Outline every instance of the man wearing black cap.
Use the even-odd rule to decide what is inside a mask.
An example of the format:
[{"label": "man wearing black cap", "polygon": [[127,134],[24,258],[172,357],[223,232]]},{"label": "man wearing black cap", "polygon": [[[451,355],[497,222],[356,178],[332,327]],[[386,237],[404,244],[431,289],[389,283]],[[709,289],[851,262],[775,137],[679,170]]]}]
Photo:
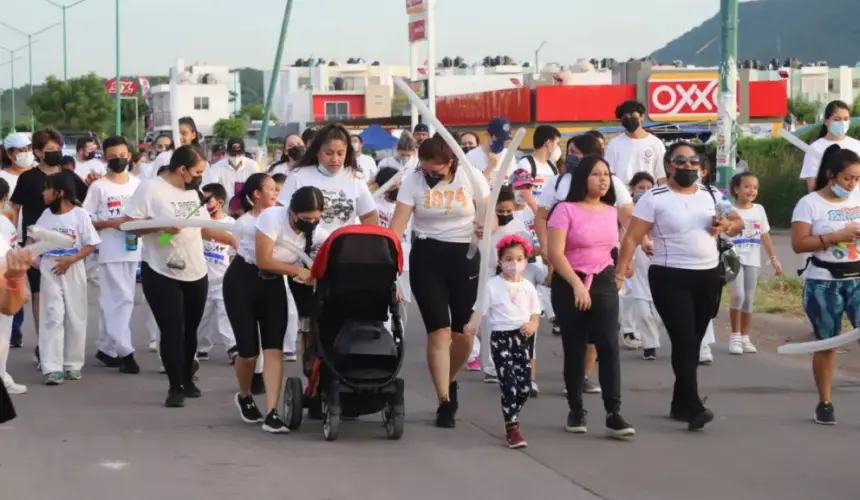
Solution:
[{"label": "man wearing black cap", "polygon": [[227,157],[227,150],[224,144],[217,144],[212,147],[210,164],[215,164],[220,161]]},{"label": "man wearing black cap", "polygon": [[419,147],[423,141],[430,137],[430,132],[429,128],[426,124],[420,123],[414,127],[412,135],[416,142]]},{"label": "man wearing black cap", "polygon": [[211,166],[204,175],[202,184],[217,183],[222,185],[227,192],[227,201],[230,215],[241,215],[241,208],[237,199],[233,199],[242,189],[247,178],[260,171],[258,164],[245,156],[245,145],[242,138],[233,138],[228,140],[226,149],[227,157]]},{"label": "man wearing black cap", "polygon": [[[500,161],[506,151],[505,143],[511,139],[510,130],[511,129],[509,121],[505,118],[501,117],[491,119],[486,130],[490,141],[484,142],[481,146],[470,151],[466,156],[468,160],[474,167],[483,172],[486,179],[491,179],[494,177]],[[516,168],[516,162],[511,162],[507,175],[511,175]]]}]

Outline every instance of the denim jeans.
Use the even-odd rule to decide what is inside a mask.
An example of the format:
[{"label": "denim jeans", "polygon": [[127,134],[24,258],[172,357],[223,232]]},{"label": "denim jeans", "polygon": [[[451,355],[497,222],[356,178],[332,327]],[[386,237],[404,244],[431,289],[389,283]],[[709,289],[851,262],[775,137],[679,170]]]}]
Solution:
[{"label": "denim jeans", "polygon": [[13,317],[12,329],[10,341],[11,344],[20,344],[22,341],[22,333],[21,329],[24,321],[24,307],[22,307],[20,311]]}]

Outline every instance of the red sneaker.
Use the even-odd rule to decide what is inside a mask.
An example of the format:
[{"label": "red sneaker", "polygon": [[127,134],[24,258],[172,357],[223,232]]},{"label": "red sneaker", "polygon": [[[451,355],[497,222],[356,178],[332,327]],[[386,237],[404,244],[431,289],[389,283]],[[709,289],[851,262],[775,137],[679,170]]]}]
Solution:
[{"label": "red sneaker", "polygon": [[506,437],[506,442],[507,446],[511,449],[518,449],[527,447],[528,443],[522,435],[518,427],[513,427],[507,430]]}]

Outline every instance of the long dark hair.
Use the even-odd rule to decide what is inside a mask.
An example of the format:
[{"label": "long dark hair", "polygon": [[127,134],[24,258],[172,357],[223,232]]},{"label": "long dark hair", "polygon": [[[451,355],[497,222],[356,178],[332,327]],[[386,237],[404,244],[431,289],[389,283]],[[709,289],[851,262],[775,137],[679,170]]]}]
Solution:
[{"label": "long dark hair", "polygon": [[337,124],[329,124],[320,129],[315,135],[301,160],[298,162],[297,167],[317,166],[320,163],[319,156],[322,149],[325,145],[335,140],[344,142],[346,149],[345,158],[343,168],[349,168],[354,172],[358,172],[355,153],[351,146],[351,138],[349,133],[343,125]]},{"label": "long dark hair", "polygon": [[860,157],[854,152],[848,149],[842,149],[838,144],[833,144],[827,148],[822,156],[822,161],[817,174],[814,191],[822,189],[827,185],[831,178],[835,178],[840,173],[851,165],[860,164]]},{"label": "long dark hair", "polygon": [[[325,199],[322,191],[315,187],[311,186],[304,186],[295,191],[291,198],[289,208],[290,212],[294,215],[307,212],[316,211],[322,212],[325,208]],[[304,234],[306,239],[305,248],[305,253],[309,255],[312,250],[313,232]]]},{"label": "long dark hair", "polygon": [[253,174],[246,179],[239,195],[239,202],[243,212],[248,212],[252,210],[253,206],[253,193],[256,191],[261,191],[263,188],[263,184],[269,176],[265,173],[259,172]]},{"label": "long dark hair", "polygon": [[178,121],[179,126],[185,125],[189,127],[194,133],[194,139],[192,139],[191,145],[199,146],[199,133],[195,122],[193,118],[189,116],[181,117]]},{"label": "long dark hair", "polygon": [[271,173],[275,167],[288,163],[290,159],[288,152],[289,150],[287,147],[287,142],[292,136],[299,137],[297,134],[290,134],[285,137],[282,148],[283,151],[281,156],[278,160],[274,162],[267,168],[267,172]]},{"label": "long dark hair", "polygon": [[45,187],[61,193],[60,198],[76,206],[82,206],[77,198],[75,173],[67,170],[62,170],[58,172],[47,176],[45,182]]},{"label": "long dark hair", "polygon": [[[174,140],[172,135],[166,132],[162,132],[157,136],[153,142],[154,145],[160,139],[165,138],[169,140],[169,144],[165,151],[171,151],[175,149],[175,145]],[[190,125],[196,132],[196,128],[194,125],[192,119],[192,124]],[[181,124],[181,119],[180,122]]]},{"label": "long dark hair", "polygon": [[[824,111],[824,118],[825,120],[829,118],[839,109],[844,109],[850,112],[851,108],[843,101],[839,100],[835,100],[828,103]],[[819,131],[818,138],[822,138],[826,136],[828,132],[828,126],[825,124],[823,122]]]},{"label": "long dark hair", "polygon": [[[611,170],[608,163],[603,157],[595,155],[586,155],[571,172],[571,179],[570,188],[564,201],[569,202],[577,202],[585,200],[588,194],[588,179],[593,170],[598,163],[604,163],[609,170],[611,176]],[[600,201],[610,206],[614,206],[616,202],[616,196],[613,184],[610,181],[610,187],[606,194],[601,197]]]},{"label": "long dark hair", "polygon": [[199,146],[191,145],[186,146],[181,146],[175,150],[171,157],[170,161],[167,167],[170,172],[175,172],[179,167],[191,168],[200,162],[206,159],[205,154]]}]

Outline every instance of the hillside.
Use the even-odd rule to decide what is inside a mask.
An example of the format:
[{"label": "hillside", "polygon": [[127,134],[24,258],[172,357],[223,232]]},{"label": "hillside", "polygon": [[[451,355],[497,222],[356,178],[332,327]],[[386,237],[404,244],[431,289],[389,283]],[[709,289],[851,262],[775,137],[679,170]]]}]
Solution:
[{"label": "hillside", "polygon": [[[860,52],[856,51],[860,43],[860,26],[856,23],[860,15],[860,0],[758,0],[740,3],[739,18],[738,48],[739,60],[757,60],[766,63],[776,56],[782,61],[790,57],[798,59],[802,62],[827,61],[830,66],[846,65],[853,66],[860,60]],[[720,40],[707,45],[722,32],[719,13],[712,17],[651,54],[659,63],[668,64],[675,60],[681,60],[686,64],[705,66],[718,65],[720,58]]]},{"label": "hillside", "polygon": [[[263,84],[263,71],[251,68],[244,68],[240,70],[239,76],[242,87],[242,105],[261,103],[264,101]],[[30,85],[25,85],[15,89],[15,110],[19,124],[29,125],[29,108],[26,103],[30,93]],[[12,89],[5,89],[0,92],[0,113],[4,125],[11,123],[12,97]],[[167,75],[146,75],[152,85],[168,83],[169,79]],[[39,84],[34,88],[38,90]]]}]

